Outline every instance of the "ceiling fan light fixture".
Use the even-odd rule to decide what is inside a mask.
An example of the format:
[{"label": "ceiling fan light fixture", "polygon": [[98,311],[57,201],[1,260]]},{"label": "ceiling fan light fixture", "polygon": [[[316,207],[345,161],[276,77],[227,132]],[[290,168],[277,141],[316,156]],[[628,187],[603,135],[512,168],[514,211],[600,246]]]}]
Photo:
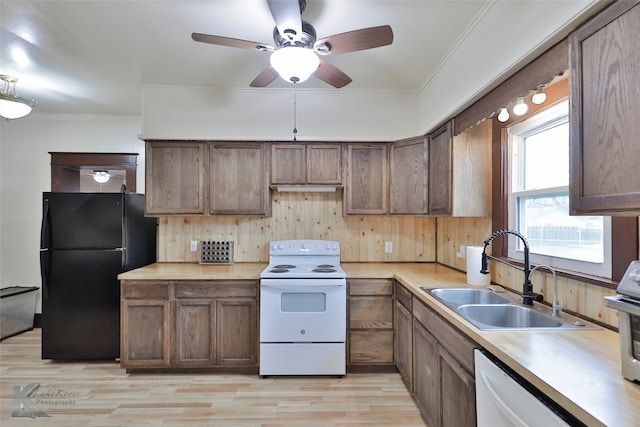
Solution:
[{"label": "ceiling fan light fixture", "polygon": [[270,61],[271,65],[286,82],[299,83],[306,80],[318,69],[320,62],[319,57],[310,49],[302,47],[292,46],[286,46],[275,51],[271,54]]},{"label": "ceiling fan light fixture", "polygon": [[0,80],[4,83],[0,91],[0,116],[8,120],[20,118],[28,115],[37,104],[36,100],[31,100],[18,96],[16,92],[15,85],[18,79],[7,75],[0,75]]},{"label": "ceiling fan light fixture", "polygon": [[108,171],[102,170],[94,170],[94,172],[92,176],[94,180],[95,181],[100,184],[104,184],[110,180],[110,175]]}]

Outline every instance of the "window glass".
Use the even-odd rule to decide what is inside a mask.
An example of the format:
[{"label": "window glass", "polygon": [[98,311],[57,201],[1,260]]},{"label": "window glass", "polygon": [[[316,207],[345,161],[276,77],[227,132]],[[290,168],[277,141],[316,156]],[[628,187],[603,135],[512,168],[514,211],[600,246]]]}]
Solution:
[{"label": "window glass", "polygon": [[[517,230],[528,239],[532,264],[546,264],[556,267],[606,277],[611,276],[610,247],[610,219],[600,216],[569,216],[569,135],[568,102],[564,101],[548,108],[509,128],[510,172],[509,227]],[[520,240],[509,236],[509,258],[523,259],[523,245]]]}]

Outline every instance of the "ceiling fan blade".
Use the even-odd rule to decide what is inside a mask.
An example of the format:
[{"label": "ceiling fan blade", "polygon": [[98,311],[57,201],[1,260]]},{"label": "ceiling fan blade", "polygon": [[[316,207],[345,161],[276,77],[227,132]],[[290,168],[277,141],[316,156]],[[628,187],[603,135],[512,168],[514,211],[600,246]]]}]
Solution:
[{"label": "ceiling fan blade", "polygon": [[265,87],[275,80],[278,76],[277,71],[273,67],[269,66],[264,70],[251,82],[250,87]]},{"label": "ceiling fan blade", "polygon": [[319,68],[314,72],[315,76],[332,86],[336,88],[341,88],[345,86],[350,83],[352,79],[340,70],[334,66],[327,62],[320,60]]},{"label": "ceiling fan blade", "polygon": [[194,41],[218,45],[232,47],[255,50],[266,51],[273,51],[274,47],[269,45],[240,39],[225,37],[212,35],[197,33],[192,33],[192,38]]},{"label": "ceiling fan blade", "polygon": [[267,0],[270,10],[279,33],[286,40],[290,40],[291,41],[300,39],[302,32],[302,23],[300,5],[299,0]]},{"label": "ceiling fan blade", "polygon": [[393,42],[393,31],[389,25],[380,26],[360,29],[323,38],[317,41],[314,46],[318,54],[333,54],[344,53],[363,50],[389,45]]}]

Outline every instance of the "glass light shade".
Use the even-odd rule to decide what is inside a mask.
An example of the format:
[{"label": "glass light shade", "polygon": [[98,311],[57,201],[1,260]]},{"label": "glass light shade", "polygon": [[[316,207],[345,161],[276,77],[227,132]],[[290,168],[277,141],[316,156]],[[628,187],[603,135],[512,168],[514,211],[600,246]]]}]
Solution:
[{"label": "glass light shade", "polygon": [[538,87],[535,91],[531,99],[531,103],[538,105],[544,103],[546,100],[547,96],[545,92],[543,87]]},{"label": "glass light shade", "polygon": [[510,116],[508,111],[506,107],[505,109],[504,107],[500,109],[498,113],[497,120],[502,123],[503,123],[509,120]]},{"label": "glass light shade", "polygon": [[516,115],[520,116],[524,114],[528,111],[528,105],[525,103],[524,98],[517,98],[516,103],[513,108],[513,113]]},{"label": "glass light shade", "polygon": [[100,171],[96,170],[93,175],[93,179],[98,183],[103,184],[109,181],[110,177],[110,174],[106,171]]},{"label": "glass light shade", "polygon": [[272,66],[284,80],[295,83],[303,82],[309,78],[312,73],[316,71],[320,63],[318,56],[310,49],[301,47],[286,46],[275,51],[271,54],[270,61]]},{"label": "glass light shade", "polygon": [[17,96],[15,88],[16,78],[6,75],[0,75],[0,80],[2,80],[4,85],[0,92],[0,116],[8,120],[24,117],[30,113],[37,103],[33,100],[31,100]]}]

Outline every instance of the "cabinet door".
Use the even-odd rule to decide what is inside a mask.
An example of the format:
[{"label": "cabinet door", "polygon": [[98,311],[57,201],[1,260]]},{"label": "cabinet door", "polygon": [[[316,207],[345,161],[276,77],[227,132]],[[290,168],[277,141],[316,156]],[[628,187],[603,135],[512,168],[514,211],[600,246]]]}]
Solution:
[{"label": "cabinet door", "polygon": [[257,365],[257,359],[259,338],[257,333],[258,313],[256,299],[242,298],[235,299],[217,299],[216,304],[216,317],[217,321],[216,334],[216,365]]},{"label": "cabinet door", "polygon": [[395,317],[394,321],[395,339],[395,360],[396,366],[409,391],[413,392],[413,329],[411,312],[397,300],[395,307]]},{"label": "cabinet door", "polygon": [[384,144],[349,144],[347,150],[347,181],[345,187],[345,214],[386,214],[388,210],[388,160],[388,146]]},{"label": "cabinet door", "polygon": [[451,121],[429,136],[429,157],[428,161],[429,169],[429,189],[428,193],[429,205],[429,214],[434,215],[451,214],[452,160],[452,128]]},{"label": "cabinet door", "polygon": [[391,146],[390,161],[390,214],[427,214],[427,189],[428,179],[427,168],[428,146],[423,137],[395,143]]},{"label": "cabinet door", "polygon": [[492,120],[487,119],[481,123],[453,137],[453,154],[452,215],[458,217],[491,217],[491,158],[492,136]]},{"label": "cabinet door", "polygon": [[121,366],[125,368],[136,367],[170,367],[170,305],[168,300],[123,300],[122,305],[121,362]]},{"label": "cabinet door", "polygon": [[210,174],[209,213],[214,214],[257,215],[267,215],[269,211],[269,196],[267,166],[268,152],[268,145],[257,143],[213,143],[210,147]]},{"label": "cabinet door", "polygon": [[441,426],[440,409],[441,402],[440,385],[440,376],[438,344],[435,338],[417,321],[413,321],[413,332],[414,346],[413,350],[414,362],[414,375],[413,379],[415,399],[422,412],[423,416],[427,419],[429,426]]},{"label": "cabinet door", "polygon": [[215,304],[213,300],[176,300],[175,328],[176,332],[176,346],[175,344],[176,355],[175,360],[177,365],[187,366],[192,365],[205,366],[214,365],[215,309]]},{"label": "cabinet door", "polygon": [[306,146],[302,144],[272,144],[271,153],[272,162],[271,173],[271,184],[305,184],[307,180],[306,173]]},{"label": "cabinet door", "polygon": [[146,203],[145,211],[147,215],[190,214],[204,214],[204,205],[205,185],[206,144],[194,142],[146,142],[146,151],[145,181]]},{"label": "cabinet door", "polygon": [[342,170],[341,166],[342,154],[341,145],[337,144],[310,144],[306,146],[307,174],[307,184],[333,184],[340,185],[342,182]]},{"label": "cabinet door", "polygon": [[441,386],[442,420],[442,427],[471,427],[476,426],[475,381],[473,377],[448,353],[440,346],[439,351]]},{"label": "cabinet door", "polygon": [[572,213],[585,214],[640,213],[640,86],[638,82],[640,69],[640,1],[623,1],[615,3],[575,32],[570,39],[570,209]]}]

